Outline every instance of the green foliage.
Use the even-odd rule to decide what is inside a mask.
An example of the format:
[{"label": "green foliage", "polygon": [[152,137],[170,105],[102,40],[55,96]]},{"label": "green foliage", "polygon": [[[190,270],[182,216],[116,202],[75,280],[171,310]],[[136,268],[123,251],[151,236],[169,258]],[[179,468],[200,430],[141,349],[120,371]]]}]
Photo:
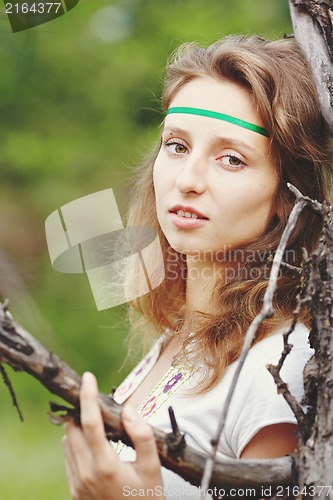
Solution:
[{"label": "green foliage", "polygon": [[[24,323],[45,343],[69,362],[79,372],[89,369],[97,374],[102,390],[106,392],[124,377],[126,370],[119,373],[125,353],[124,343],[127,327],[124,307],[97,313],[86,277],[82,275],[60,274],[52,270],[48,257],[44,234],[44,221],[50,213],[65,203],[90,193],[112,186],[121,209],[127,199],[126,184],[132,168],[156,140],[162,118],[159,104],[160,88],[167,56],[182,42],[195,40],[207,44],[224,35],[235,33],[249,34],[256,33],[274,39],[291,32],[287,0],[175,0],[169,3],[158,0],[81,0],[73,10],[58,19],[30,30],[13,34],[4,12],[0,13],[0,161],[1,183],[0,212],[0,249],[5,250],[13,261],[26,286],[28,295],[24,296],[14,288],[10,298],[23,321],[22,300],[33,300],[48,326],[46,334],[45,323]],[[49,397],[44,389],[25,374],[14,375],[18,398],[28,421],[22,425],[17,421],[4,387],[0,386],[1,460],[0,498],[6,500],[56,500],[69,498],[65,481],[60,443],[61,431],[48,424],[45,414]]]}]

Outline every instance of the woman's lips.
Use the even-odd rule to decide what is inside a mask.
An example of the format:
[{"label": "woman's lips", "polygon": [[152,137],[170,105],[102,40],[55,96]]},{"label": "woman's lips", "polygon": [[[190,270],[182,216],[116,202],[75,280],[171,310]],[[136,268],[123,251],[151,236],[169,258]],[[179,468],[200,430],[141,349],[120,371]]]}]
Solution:
[{"label": "woman's lips", "polygon": [[198,218],[203,219],[207,219],[207,217],[195,208],[190,206],[184,206],[179,204],[174,206],[169,210],[169,212],[174,213],[178,213],[178,215],[184,216],[186,213],[195,214],[197,219]]},{"label": "woman's lips", "polygon": [[208,222],[208,219],[204,218],[198,218],[186,217],[170,211],[170,215],[171,221],[175,226],[180,228],[183,229],[190,229],[197,228],[203,225]]}]

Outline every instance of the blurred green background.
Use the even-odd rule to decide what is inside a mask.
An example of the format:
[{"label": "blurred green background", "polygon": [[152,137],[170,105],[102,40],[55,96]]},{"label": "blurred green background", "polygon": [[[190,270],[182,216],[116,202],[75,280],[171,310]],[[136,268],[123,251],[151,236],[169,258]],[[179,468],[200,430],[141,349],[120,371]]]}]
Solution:
[{"label": "blurred green background", "polygon": [[[97,312],[87,279],[84,275],[61,274],[54,271],[49,261],[44,232],[44,221],[49,214],[63,204],[90,193],[112,187],[122,214],[128,200],[127,183],[132,170],[156,140],[162,117],[158,101],[166,59],[181,42],[197,40],[206,44],[230,33],[257,34],[278,39],[291,30],[287,0],[176,0],[165,2],[158,0],[81,0],[75,8],[56,20],[32,29],[13,34],[4,8],[0,5],[0,170],[1,174],[0,209],[0,298],[9,297],[14,315],[38,338],[80,372],[90,370],[96,373],[102,391],[107,392],[124,378],[130,367],[128,363],[122,368],[125,352],[124,341],[127,329],[125,306]],[[16,373],[8,369],[26,421],[20,424],[4,385],[0,383],[0,500],[65,500],[70,499],[65,478],[61,444],[62,429],[54,426],[47,420],[48,400],[55,400],[39,383],[26,374]]]}]

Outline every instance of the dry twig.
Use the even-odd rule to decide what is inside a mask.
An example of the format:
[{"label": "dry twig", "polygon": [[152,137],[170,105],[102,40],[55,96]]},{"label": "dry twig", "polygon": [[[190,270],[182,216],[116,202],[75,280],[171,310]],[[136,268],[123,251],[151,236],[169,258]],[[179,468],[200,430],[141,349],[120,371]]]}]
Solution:
[{"label": "dry twig", "polygon": [[[73,418],[79,423],[79,392],[82,378],[59,358],[44,347],[28,332],[15,322],[7,312],[6,307],[1,306],[0,311],[0,362],[7,363],[15,369],[29,373],[37,379],[51,392],[63,398],[72,408],[52,404],[51,409],[66,412],[63,416],[51,416],[52,422],[61,423],[68,418]],[[250,498],[260,498],[262,488],[272,487],[273,491],[280,485],[291,486],[295,484],[294,467],[294,460],[291,456],[272,460],[228,460],[215,464],[212,472],[210,484],[210,488],[222,489],[227,492],[232,488],[253,488],[258,492]],[[153,429],[162,465],[170,469],[193,484],[199,487],[205,464],[206,456],[191,448],[187,445],[179,434],[175,420],[172,416],[173,433],[167,434],[155,428]],[[132,445],[121,424],[121,407],[112,398],[100,393],[98,399],[107,433],[114,440],[121,439],[125,444]]]},{"label": "dry twig", "polygon": [[264,296],[263,307],[259,314],[255,317],[248,330],[245,336],[242,349],[231,385],[223,408],[220,417],[216,433],[212,443],[212,447],[211,452],[207,460],[201,485],[202,491],[207,491],[214,466],[219,440],[223,431],[235,388],[245,361],[256,335],[258,328],[264,320],[274,314],[273,301],[273,297],[277,286],[278,274],[286,247],[290,236],[296,224],[298,219],[308,200],[301,195],[297,189],[290,185],[288,186],[294,193],[299,198],[291,211],[287,224],[283,232],[273,260],[272,266],[267,288]]}]

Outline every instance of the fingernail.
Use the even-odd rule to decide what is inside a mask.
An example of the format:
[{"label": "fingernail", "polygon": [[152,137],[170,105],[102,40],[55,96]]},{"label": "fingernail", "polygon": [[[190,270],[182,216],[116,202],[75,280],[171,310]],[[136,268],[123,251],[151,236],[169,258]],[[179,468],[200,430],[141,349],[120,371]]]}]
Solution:
[{"label": "fingernail", "polygon": [[93,374],[90,372],[84,372],[82,378],[82,385],[84,385],[86,387],[92,387],[95,382],[95,378]]},{"label": "fingernail", "polygon": [[126,419],[128,423],[132,424],[138,419],[138,415],[134,408],[130,405],[126,405],[123,409],[122,412],[122,416]]}]

